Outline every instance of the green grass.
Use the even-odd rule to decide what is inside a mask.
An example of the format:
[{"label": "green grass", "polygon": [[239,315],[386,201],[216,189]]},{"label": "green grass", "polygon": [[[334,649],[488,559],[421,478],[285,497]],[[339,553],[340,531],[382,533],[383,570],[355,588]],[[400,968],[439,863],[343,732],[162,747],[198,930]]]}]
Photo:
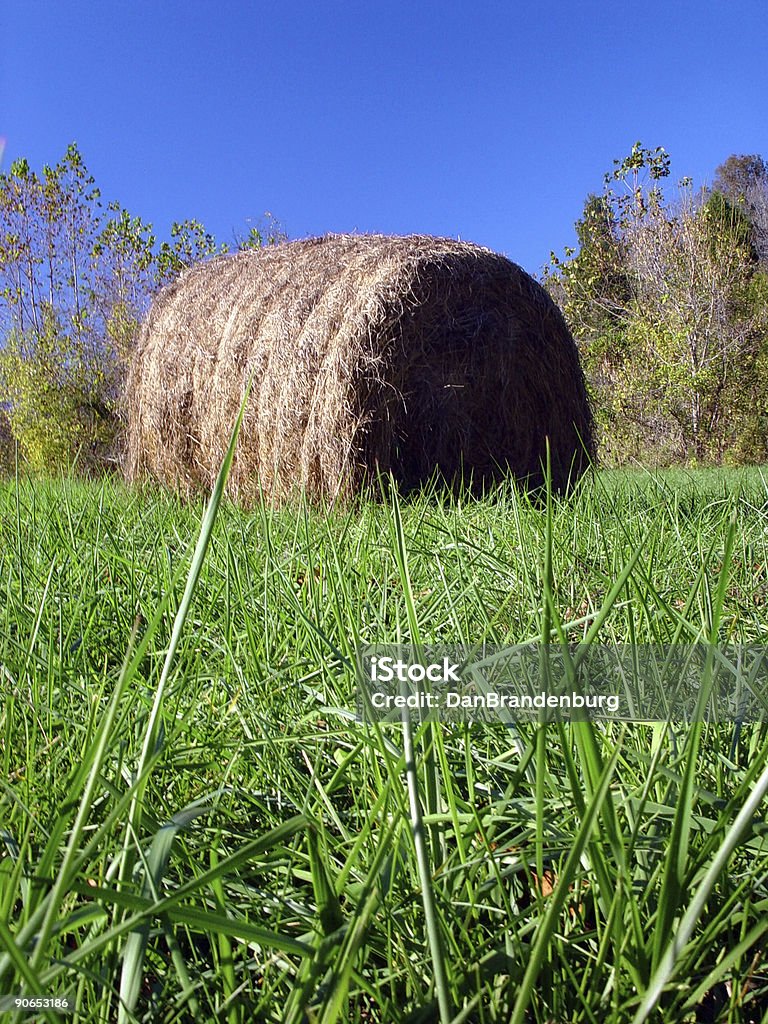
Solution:
[{"label": "green grass", "polygon": [[768,838],[764,821],[768,733],[763,726],[575,724],[373,727],[354,722],[353,653],[359,642],[512,643],[560,636],[609,642],[765,642],[768,625],[768,476],[752,470],[601,474],[569,499],[537,507],[511,489],[483,502],[418,499],[339,510],[210,507],[184,505],[163,492],[68,480],[0,484],[0,993],[67,995],[79,1021],[508,1022],[752,1021],[768,1013]]}]

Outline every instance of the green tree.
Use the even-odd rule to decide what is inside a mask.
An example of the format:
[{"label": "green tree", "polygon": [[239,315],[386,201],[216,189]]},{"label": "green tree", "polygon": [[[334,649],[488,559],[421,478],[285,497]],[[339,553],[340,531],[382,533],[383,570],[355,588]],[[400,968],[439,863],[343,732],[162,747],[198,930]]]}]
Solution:
[{"label": "green tree", "polygon": [[747,201],[754,187],[761,187],[768,179],[768,165],[759,154],[741,155],[731,154],[716,170],[713,185],[713,191],[718,191],[737,203]]},{"label": "green tree", "polygon": [[717,169],[712,193],[722,195],[741,213],[749,224],[751,229],[751,239],[757,259],[768,269],[768,164],[760,155],[730,155]]},{"label": "green tree", "polygon": [[[157,285],[167,284],[186,268],[198,262],[230,251],[230,246],[226,243],[219,244],[200,222],[195,220],[187,220],[171,224],[170,241],[164,241],[159,247],[156,263]],[[234,234],[234,248],[238,251],[257,249],[270,245],[275,245],[287,240],[287,236],[281,225],[267,212],[258,226],[252,226],[246,234]]]},{"label": "green tree", "polygon": [[15,442],[11,425],[7,415],[4,409],[0,408],[0,476],[9,474],[13,471],[15,463]]},{"label": "green tree", "polygon": [[744,408],[756,399],[744,386],[765,342],[765,309],[751,300],[755,261],[744,225],[727,205],[708,201],[706,195],[694,195],[689,184],[669,208],[659,204],[628,234],[628,256],[634,293],[628,325],[632,360],[633,393],[640,398],[644,411],[652,413],[651,443],[663,437],[667,445],[659,454],[664,457],[692,461],[721,461],[734,455],[741,445],[733,429],[742,419]]},{"label": "green tree", "polygon": [[54,467],[78,454],[84,466],[104,457],[117,428],[116,404],[131,338],[146,306],[153,277],[153,237],[150,227],[112,203],[106,208],[76,146],[72,144],[61,161],[35,174],[26,160],[16,161],[0,179],[0,327],[3,341],[0,357],[0,395],[14,434],[26,458],[35,468]]},{"label": "green tree", "polygon": [[[26,160],[17,160],[6,174],[0,174],[0,411],[29,463],[39,469],[57,467],[77,457],[82,467],[115,460],[114,441],[119,425],[120,396],[135,334],[153,293],[194,262],[228,251],[196,219],[172,224],[169,239],[158,245],[151,226],[116,203],[105,205],[76,145],[72,144],[60,162],[35,173]],[[235,241],[238,248],[253,248],[282,241],[286,235],[269,214],[267,223]]]},{"label": "green tree", "polygon": [[670,171],[670,159],[663,149],[648,150],[639,144],[605,176],[603,196],[590,196],[577,229],[580,247],[559,260],[553,256],[547,276],[549,289],[560,298],[581,350],[595,405],[603,452],[612,462],[635,458],[657,462],[741,459],[768,455],[765,408],[766,311],[764,283],[753,246],[751,226],[743,210],[722,193],[694,192],[690,180],[682,181],[678,197],[670,202],[662,186]]},{"label": "green tree", "polygon": [[42,311],[43,323],[41,332],[21,334],[12,331],[6,342],[2,357],[2,368],[10,427],[30,467],[37,471],[63,469],[77,456],[81,465],[91,467],[102,458],[112,439],[112,426],[99,394],[95,391],[91,373],[72,346],[70,337],[65,334],[52,309],[45,307]]},{"label": "green tree", "polygon": [[613,212],[605,196],[590,194],[587,198],[582,216],[575,224],[578,248],[567,247],[563,261],[552,252],[550,267],[545,269],[545,278],[554,292],[559,291],[560,297],[567,306],[569,317],[581,335],[597,338],[612,330],[619,323],[628,299],[628,287],[621,242]]},{"label": "green tree", "polygon": [[587,198],[582,215],[575,225],[578,246],[566,248],[564,260],[552,253],[550,266],[545,269],[544,283],[564,310],[569,322],[581,345],[582,353],[596,373],[602,365],[606,370],[613,362],[621,360],[625,332],[626,310],[631,298],[631,288],[626,265],[626,254],[613,209],[605,196],[590,194]]},{"label": "green tree", "polygon": [[227,252],[229,247],[225,244],[218,245],[214,237],[206,231],[203,225],[195,219],[172,223],[170,232],[171,240],[161,243],[157,256],[157,282],[161,285],[169,283],[185,268],[204,259]]}]

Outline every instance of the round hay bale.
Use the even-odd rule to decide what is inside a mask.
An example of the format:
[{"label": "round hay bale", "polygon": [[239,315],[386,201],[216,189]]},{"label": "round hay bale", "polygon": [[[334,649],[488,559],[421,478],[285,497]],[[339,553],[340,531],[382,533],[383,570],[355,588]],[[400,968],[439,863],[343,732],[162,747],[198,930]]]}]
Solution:
[{"label": "round hay bale", "polygon": [[253,384],[228,485],[232,497],[249,504],[261,493],[278,502],[301,490],[313,498],[336,500],[364,491],[390,472],[404,493],[436,478],[454,487],[462,481],[476,492],[511,474],[527,486],[542,484],[548,438],[553,485],[561,490],[582,473],[594,453],[592,419],[577,351],[561,314],[542,287],[510,260],[474,244],[423,236],[332,235],[219,257],[188,269],[157,297],[141,330],[127,380],[127,476],[132,480],[147,474],[186,493],[213,486],[249,379]]}]

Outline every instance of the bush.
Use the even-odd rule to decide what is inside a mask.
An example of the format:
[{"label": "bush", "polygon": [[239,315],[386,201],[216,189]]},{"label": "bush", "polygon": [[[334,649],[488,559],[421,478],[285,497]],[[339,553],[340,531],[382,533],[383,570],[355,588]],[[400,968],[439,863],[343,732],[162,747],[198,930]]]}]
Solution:
[{"label": "bush", "polygon": [[112,411],[101,401],[103,371],[89,363],[61,330],[50,311],[41,332],[22,334],[12,332],[0,357],[0,385],[7,404],[5,415],[13,448],[13,440],[18,441],[20,452],[32,471],[56,471],[67,467],[75,457],[81,468],[89,470],[108,457],[115,435],[117,423]]},{"label": "bush", "polygon": [[5,411],[0,408],[0,477],[9,475],[13,472],[15,465],[15,442],[12,431],[10,421]]}]

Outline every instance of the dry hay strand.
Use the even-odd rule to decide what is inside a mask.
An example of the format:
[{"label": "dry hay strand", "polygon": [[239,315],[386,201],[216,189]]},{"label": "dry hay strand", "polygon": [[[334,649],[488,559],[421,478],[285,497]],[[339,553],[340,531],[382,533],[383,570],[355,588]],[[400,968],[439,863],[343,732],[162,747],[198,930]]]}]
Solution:
[{"label": "dry hay strand", "polygon": [[249,379],[254,380],[227,488],[235,499],[250,505],[260,494],[277,503],[302,490],[311,498],[336,500],[367,491],[390,473],[404,493],[434,478],[455,487],[462,482],[477,492],[511,474],[526,485],[541,485],[548,441],[553,485],[561,490],[582,473],[594,454],[592,419],[577,351],[559,310],[539,284],[505,257],[469,243],[423,236],[406,237],[331,235],[216,258],[188,269],[157,297],[140,332],[126,387],[127,448],[125,470],[130,481],[148,475],[187,494],[213,486]]}]

